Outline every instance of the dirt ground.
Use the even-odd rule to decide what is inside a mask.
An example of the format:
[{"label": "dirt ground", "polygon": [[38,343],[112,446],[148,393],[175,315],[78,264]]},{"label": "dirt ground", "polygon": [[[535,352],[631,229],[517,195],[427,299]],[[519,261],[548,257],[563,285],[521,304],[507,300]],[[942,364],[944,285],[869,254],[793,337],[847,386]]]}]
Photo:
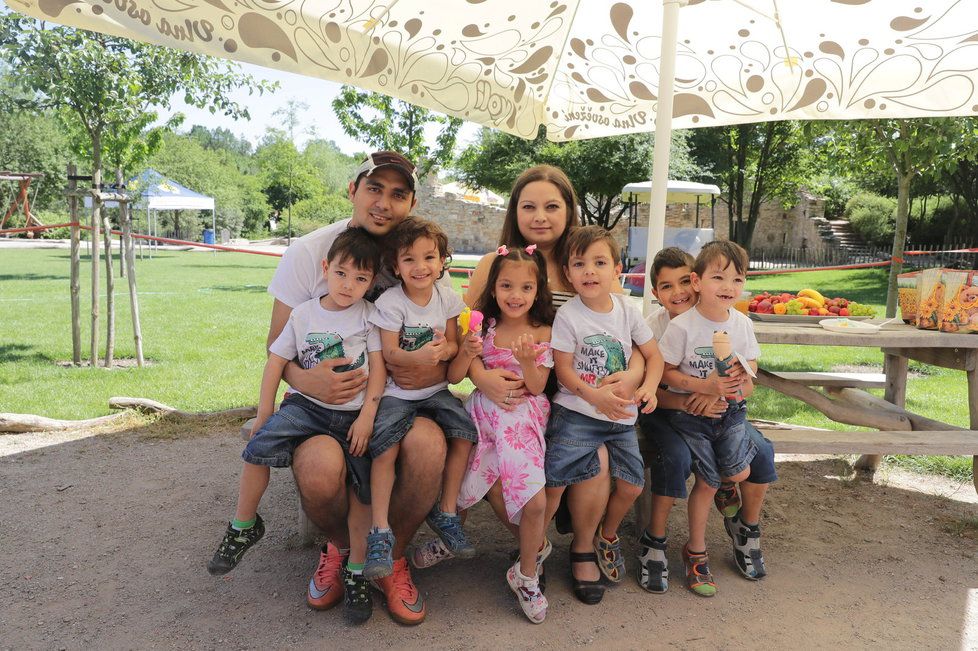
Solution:
[{"label": "dirt ground", "polygon": [[672,585],[666,595],[645,594],[635,582],[635,539],[627,541],[628,578],[594,608],[581,604],[571,595],[566,567],[569,538],[551,533],[556,549],[548,564],[550,611],[546,623],[535,627],[524,619],[503,578],[512,542],[485,506],[476,507],[471,532],[481,551],[475,561],[453,561],[414,575],[429,604],[427,622],[410,629],[390,621],[376,592],[374,617],[362,628],[347,627],[340,611],[313,612],[304,603],[305,586],[318,558],[316,549],[301,546],[291,474],[276,471],[262,509],[269,529],[265,538],[230,576],[214,579],[204,570],[233,507],[241,443],[232,424],[190,436],[175,435],[173,429],[152,425],[122,432],[0,435],[0,648],[77,649],[154,648],[497,648],[598,646],[613,649],[712,647],[728,649],[769,649],[791,647],[978,648],[978,565],[976,561],[976,508],[973,488],[896,472],[875,483],[852,481],[847,463],[837,459],[779,461],[780,482],[771,490],[764,518],[764,547],[770,575],[760,583],[747,582],[736,572],[719,516],[710,520],[709,543],[720,593],[712,600],[697,597],[683,589],[679,553],[685,528],[683,511],[676,509],[671,524]]}]

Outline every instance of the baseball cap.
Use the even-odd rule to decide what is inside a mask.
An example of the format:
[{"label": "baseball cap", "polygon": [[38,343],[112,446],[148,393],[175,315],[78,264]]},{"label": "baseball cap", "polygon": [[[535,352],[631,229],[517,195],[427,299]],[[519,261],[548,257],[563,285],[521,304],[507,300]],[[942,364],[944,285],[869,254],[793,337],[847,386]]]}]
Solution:
[{"label": "baseball cap", "polygon": [[369,176],[378,168],[392,168],[404,175],[413,193],[419,183],[416,168],[411,162],[399,153],[391,151],[379,151],[368,155],[355,173],[355,178],[358,182],[363,175]]}]

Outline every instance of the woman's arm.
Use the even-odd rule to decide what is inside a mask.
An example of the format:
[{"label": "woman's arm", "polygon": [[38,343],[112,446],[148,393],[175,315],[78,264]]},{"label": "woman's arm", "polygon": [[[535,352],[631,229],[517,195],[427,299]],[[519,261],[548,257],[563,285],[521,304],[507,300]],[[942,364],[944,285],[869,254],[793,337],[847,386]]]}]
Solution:
[{"label": "woman's arm", "polygon": [[465,304],[474,309],[476,307],[475,303],[481,295],[487,283],[489,272],[495,253],[489,253],[482,257],[477,264],[475,269],[469,280],[469,286],[463,298]]},{"label": "woman's arm", "polygon": [[554,358],[554,369],[560,382],[567,390],[583,399],[609,418],[615,420],[623,419],[633,415],[629,408],[633,406],[633,401],[621,398],[615,394],[613,385],[607,385],[596,388],[581,380],[573,368],[573,353],[554,350],[553,354]]}]

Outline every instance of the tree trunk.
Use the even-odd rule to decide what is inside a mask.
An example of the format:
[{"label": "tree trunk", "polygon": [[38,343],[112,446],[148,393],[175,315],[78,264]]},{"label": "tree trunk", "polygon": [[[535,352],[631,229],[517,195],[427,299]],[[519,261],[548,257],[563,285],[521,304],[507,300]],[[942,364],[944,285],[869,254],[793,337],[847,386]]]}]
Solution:
[{"label": "tree trunk", "polygon": [[102,220],[105,245],[106,289],[106,347],[104,363],[105,368],[111,368],[114,358],[115,321],[114,300],[114,285],[112,239],[112,229],[108,211],[103,208],[102,213]]},{"label": "tree trunk", "polygon": [[[80,292],[80,229],[78,225],[72,225],[71,230],[70,257],[70,292],[72,343],[72,361],[75,366],[81,365]],[[79,221],[77,190],[77,181],[69,178],[68,184],[70,221],[75,224]],[[77,174],[74,164],[68,164],[67,173],[70,178]]]},{"label": "tree trunk", "polygon": [[906,237],[909,217],[910,186],[912,177],[912,173],[898,172],[898,200],[890,269],[887,294],[885,318],[895,318],[898,297],[897,278],[902,271]]},{"label": "tree trunk", "polygon": [[[94,368],[98,365],[99,323],[99,303],[100,299],[99,286],[99,247],[101,202],[97,196],[93,196],[90,237],[91,244],[91,339],[90,368]],[[100,192],[101,180],[101,148],[100,133],[92,133],[93,154],[92,185],[96,192]]]}]

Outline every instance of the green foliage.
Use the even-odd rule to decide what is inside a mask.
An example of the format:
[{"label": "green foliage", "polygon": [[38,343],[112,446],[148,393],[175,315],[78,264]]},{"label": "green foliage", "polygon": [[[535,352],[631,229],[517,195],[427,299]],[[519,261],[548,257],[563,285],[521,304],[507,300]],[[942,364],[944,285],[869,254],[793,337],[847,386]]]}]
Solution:
[{"label": "green foliage", "polygon": [[794,202],[798,188],[805,182],[811,162],[808,139],[800,122],[783,121],[694,129],[691,144],[697,162],[709,171],[709,178],[721,188],[722,196],[729,206],[732,216],[729,237],[749,250],[753,235],[760,213],[761,204],[767,201]]},{"label": "green foliage", "polygon": [[[37,194],[32,208],[35,213],[44,208],[65,207],[65,200],[63,194],[67,164],[70,158],[69,145],[57,119],[48,112],[8,111],[0,110],[0,165],[2,169],[19,172],[41,172],[45,178],[32,180],[28,198],[33,199],[35,190]],[[0,196],[3,202],[0,208],[5,214],[11,196],[19,190],[19,183],[11,181],[3,181]],[[19,212],[15,223],[23,225],[23,215]]]},{"label": "green foliage", "polygon": [[[655,138],[652,134],[638,134],[554,144],[546,140],[542,129],[535,140],[529,141],[487,128],[481,131],[478,141],[466,148],[456,161],[457,175],[466,183],[475,187],[484,187],[506,195],[520,173],[529,167],[543,163],[559,167],[566,172],[582,201],[582,212],[586,223],[614,228],[626,209],[619,199],[622,187],[628,183],[650,178]],[[694,179],[702,176],[702,170],[691,158],[687,131],[673,131],[669,178]]]},{"label": "green foliage", "polygon": [[[348,198],[335,194],[319,195],[297,202],[292,208],[293,230],[298,231],[295,226],[297,220],[303,220],[315,224],[315,228],[349,217],[352,211],[352,205]],[[302,231],[302,235],[310,231]]]},{"label": "green foliage", "polygon": [[325,187],[313,165],[299,152],[294,143],[281,132],[270,132],[256,152],[255,158],[259,168],[259,177],[262,189],[273,209],[283,211],[297,202],[315,196],[325,194]]},{"label": "green foliage", "polygon": [[892,242],[896,212],[896,201],[890,198],[864,192],[855,195],[846,203],[845,215],[849,220],[854,231],[869,243],[879,246],[884,246]]},{"label": "green foliage", "polygon": [[[230,92],[242,86],[261,92],[275,87],[239,73],[235,65],[218,59],[136,42],[127,39],[54,25],[12,13],[0,15],[0,57],[17,73],[13,78],[21,96],[4,98],[24,108],[55,111],[67,122],[72,141],[91,163],[91,169],[100,171],[104,160],[125,167],[136,166],[148,157],[161,142],[160,133],[145,129],[158,118],[155,108],[166,104],[174,93],[182,93],[187,104],[238,117],[248,117],[247,108],[231,99]],[[178,121],[177,117],[166,124],[171,127]]]},{"label": "green foliage", "polygon": [[[377,150],[392,150],[403,154],[417,166],[420,177],[424,177],[435,168],[447,165],[452,161],[458,132],[464,120],[443,115],[382,94],[361,91],[352,86],[344,85],[331,105],[345,133]],[[438,129],[434,148],[428,146],[425,132],[433,127]]]},{"label": "green foliage", "polygon": [[854,180],[841,176],[828,176],[824,175],[813,179],[808,182],[809,191],[824,199],[824,216],[828,219],[840,219],[845,213],[846,205],[853,195],[860,191],[860,187]]}]

